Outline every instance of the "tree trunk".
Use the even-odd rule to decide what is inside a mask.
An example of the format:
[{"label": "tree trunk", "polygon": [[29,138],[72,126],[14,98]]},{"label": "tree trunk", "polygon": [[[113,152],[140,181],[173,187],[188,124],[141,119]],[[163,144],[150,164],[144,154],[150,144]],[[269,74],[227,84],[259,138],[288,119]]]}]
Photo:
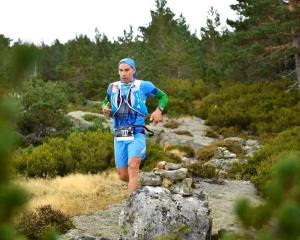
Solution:
[{"label": "tree trunk", "polygon": [[295,69],[297,81],[297,85],[299,92],[300,90],[300,53],[299,55],[300,49],[300,35],[293,37],[293,41],[294,45],[298,51],[295,54]]},{"label": "tree trunk", "polygon": [[[292,37],[293,43],[296,48],[295,59],[295,69],[297,81],[297,87],[300,92],[300,37],[299,32],[295,31],[295,29],[292,29]],[[288,3],[288,7],[291,12],[293,12],[300,7],[300,0],[290,0]]]}]

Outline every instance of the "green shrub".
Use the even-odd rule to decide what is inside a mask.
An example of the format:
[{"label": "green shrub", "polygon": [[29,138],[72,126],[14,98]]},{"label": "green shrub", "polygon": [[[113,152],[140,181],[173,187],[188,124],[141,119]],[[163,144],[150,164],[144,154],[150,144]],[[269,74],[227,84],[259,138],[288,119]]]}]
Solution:
[{"label": "green shrub", "polygon": [[215,167],[207,165],[206,166],[204,161],[200,161],[195,163],[187,165],[188,170],[190,174],[194,177],[209,178],[213,178],[217,176],[218,174]]},{"label": "green shrub", "polygon": [[300,237],[300,185],[300,151],[291,151],[283,154],[277,155],[277,161],[272,168],[272,175],[269,181],[264,186],[263,190],[265,199],[262,203],[256,206],[252,206],[248,200],[240,200],[236,206],[236,212],[246,231],[238,236],[227,236],[221,239],[272,239],[276,240],[285,239],[299,239]]},{"label": "green shrub", "polygon": [[216,138],[220,137],[219,136],[219,134],[215,131],[213,129],[209,128],[208,130],[207,128],[206,135],[207,137]]},{"label": "green shrub", "polygon": [[286,90],[290,82],[286,81],[280,82],[270,82],[246,84],[239,83],[231,86],[227,86],[219,90],[219,92],[212,93],[205,97],[199,106],[194,111],[196,115],[206,119],[208,124],[214,125],[220,128],[225,127],[227,128],[232,127],[249,131],[255,134],[274,133],[278,133],[288,128],[300,125],[300,96],[299,92],[291,92],[287,93]]},{"label": "green shrub", "polygon": [[71,134],[68,139],[67,145],[71,152],[73,160],[76,162],[76,170],[80,172],[85,173],[89,172],[92,173],[96,173],[106,169],[109,167],[113,166],[113,152],[114,154],[113,145],[113,136],[107,133],[103,133],[100,131],[96,131],[96,132],[76,133]]},{"label": "green shrub", "polygon": [[207,162],[213,158],[219,158],[218,153],[218,147],[223,147],[236,154],[238,158],[240,158],[244,157],[245,154],[244,151],[238,141],[230,140],[219,140],[210,145],[196,150],[196,157],[198,160]]},{"label": "green shrub", "polygon": [[90,122],[95,122],[98,118],[99,120],[99,117],[91,114],[85,114],[83,117],[83,119]]},{"label": "green shrub", "polygon": [[216,155],[217,151],[217,146],[213,145],[209,146],[207,146],[196,150],[196,151],[195,155],[197,160],[206,162],[210,160]]},{"label": "green shrub", "polygon": [[57,175],[63,176],[67,174],[75,172],[90,173],[96,173],[113,166],[113,138],[111,134],[98,131],[93,132],[86,132],[82,133],[78,132],[73,133],[65,140],[61,138],[53,138],[41,145],[35,148],[30,147],[16,152],[13,161],[16,169],[21,173],[31,177],[53,177]]},{"label": "green shrub", "polygon": [[251,180],[255,184],[257,188],[261,190],[264,185],[271,177],[271,170],[273,166],[278,160],[278,155],[283,152],[295,150],[300,151],[300,127],[296,127],[286,130],[279,134],[275,138],[268,141],[260,151],[255,154],[253,158],[250,159],[247,166],[244,174],[247,176],[251,176]]},{"label": "green shrub", "polygon": [[169,96],[168,105],[166,110],[166,114],[167,112],[168,116],[175,117],[183,115],[187,115],[191,112],[190,108],[193,107],[189,103],[182,99],[173,97],[174,96]]},{"label": "green shrub", "polygon": [[224,137],[224,138],[233,137],[239,136],[243,138],[247,138],[248,137],[247,133],[244,133],[240,127],[224,127],[219,129],[216,131]]},{"label": "green shrub", "polygon": [[194,100],[199,100],[201,99],[208,94],[208,89],[207,84],[206,84],[201,80],[194,81],[188,80],[170,80],[163,83],[161,89],[166,92],[169,96],[175,96],[180,99],[186,101],[186,102]]},{"label": "green shrub", "polygon": [[57,175],[63,176],[71,172],[75,172],[75,163],[72,159],[72,155],[69,148],[68,149],[64,139],[58,138],[52,138],[46,143],[35,148],[31,152],[26,149],[15,155],[14,161],[15,165],[19,172],[26,175],[30,177],[36,177],[34,176],[43,177],[54,177]]},{"label": "green shrub", "polygon": [[48,230],[53,229],[57,231],[57,233],[61,234],[65,233],[70,229],[74,227],[69,217],[62,213],[61,211],[52,209],[51,205],[46,205],[38,208],[34,211],[30,211],[25,213],[20,217],[17,228],[19,232],[25,235],[28,239],[33,240],[40,240],[45,234]]},{"label": "green shrub", "polygon": [[21,105],[23,109],[20,120],[18,125],[20,130],[22,134],[27,135],[32,134],[31,141],[34,142],[40,142],[42,137],[49,135],[51,133],[51,129],[55,129],[57,131],[65,129],[70,125],[69,122],[65,116],[65,111],[68,103],[68,99],[64,91],[65,85],[64,83],[56,82],[44,82],[40,80],[26,82],[22,90],[21,99]]}]

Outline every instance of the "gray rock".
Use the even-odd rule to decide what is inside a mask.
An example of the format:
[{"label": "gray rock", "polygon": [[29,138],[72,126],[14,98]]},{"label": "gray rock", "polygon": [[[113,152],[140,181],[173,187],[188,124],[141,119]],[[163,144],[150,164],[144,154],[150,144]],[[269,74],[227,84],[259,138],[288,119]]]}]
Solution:
[{"label": "gray rock", "polygon": [[[150,127],[156,132],[161,133],[163,132],[163,134],[155,134],[153,141],[158,142],[162,147],[166,143],[173,145],[186,145],[190,146],[195,150],[202,147],[210,144],[217,139],[211,138],[206,136],[207,129],[209,129],[209,127],[205,125],[205,121],[199,118],[195,117],[186,117],[175,120],[180,124],[179,127],[174,129],[164,128],[162,124],[158,124]],[[190,132],[193,136],[179,135],[175,133],[177,131],[186,131]],[[165,118],[164,122],[168,122],[168,118]]]},{"label": "gray rock", "polygon": [[218,169],[224,170],[227,171],[231,168],[233,164],[239,164],[240,162],[240,160],[236,158],[230,158],[228,159],[214,159],[210,160],[203,165],[206,166],[212,166]]},{"label": "gray rock", "polygon": [[142,172],[140,176],[140,185],[143,186],[161,186],[162,184],[162,180],[161,176],[156,174],[152,172]]},{"label": "gray rock", "polygon": [[[93,115],[100,118],[101,116],[104,120],[104,116],[101,114],[90,112],[78,111],[68,112],[67,116],[70,120],[75,128],[77,128],[81,130],[85,130],[87,129],[95,123],[87,121],[83,118],[83,116],[88,114],[89,115]],[[103,122],[103,124],[105,127],[109,127],[111,130],[112,128],[111,120],[106,120],[108,121]]]},{"label": "gray rock", "polygon": [[246,152],[246,156],[248,156],[252,157],[254,153],[258,151],[260,148],[260,146],[257,140],[252,140],[250,139],[246,141],[246,145],[244,146],[243,147],[244,151]]},{"label": "gray rock", "polygon": [[228,159],[229,158],[236,158],[236,154],[231,152],[227,150],[226,149],[223,153],[224,158]]},{"label": "gray rock", "polygon": [[185,168],[179,168],[181,169],[173,170],[169,170],[159,169],[154,171],[154,173],[160,175],[161,177],[170,179],[171,181],[175,181],[184,180],[182,179],[186,178],[188,170]]},{"label": "gray rock", "polygon": [[126,206],[120,215],[119,222],[124,232],[124,238],[129,240],[142,239],[146,240],[151,239],[155,236],[160,236],[177,232],[181,228],[188,225],[189,229],[184,235],[182,239],[200,240],[209,239],[211,226],[211,221],[208,215],[210,211],[204,202],[195,197],[188,197],[184,198],[178,194],[173,194],[167,189],[159,187],[150,187],[146,186],[138,191],[127,201]]},{"label": "gray rock", "polygon": [[246,145],[252,147],[254,149],[259,149],[259,144],[257,140],[248,139],[246,142]]},{"label": "gray rock", "polygon": [[181,168],[183,166],[180,164],[171,163],[167,162],[165,168],[167,170],[177,170]]},{"label": "gray rock", "polygon": [[183,196],[191,196],[192,194],[192,189],[191,187],[192,183],[192,179],[190,178],[185,178],[180,182],[173,184],[169,189],[172,193],[179,194]]}]

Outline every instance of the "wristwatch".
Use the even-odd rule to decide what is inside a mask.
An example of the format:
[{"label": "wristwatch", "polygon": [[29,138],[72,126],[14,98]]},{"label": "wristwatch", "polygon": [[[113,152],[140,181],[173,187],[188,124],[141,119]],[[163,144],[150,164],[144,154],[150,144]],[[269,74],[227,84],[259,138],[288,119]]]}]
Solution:
[{"label": "wristwatch", "polygon": [[164,109],[161,107],[156,108],[159,109],[163,114]]}]

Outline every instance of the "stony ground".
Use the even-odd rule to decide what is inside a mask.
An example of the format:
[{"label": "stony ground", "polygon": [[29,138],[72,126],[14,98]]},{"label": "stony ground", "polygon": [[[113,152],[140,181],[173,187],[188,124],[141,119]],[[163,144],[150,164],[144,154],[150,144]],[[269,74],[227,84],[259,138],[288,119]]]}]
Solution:
[{"label": "stony ground", "polygon": [[[242,197],[248,198],[255,204],[259,202],[259,198],[254,187],[250,182],[244,181],[232,181],[226,180],[223,182],[215,182],[211,180],[198,179],[194,179],[196,191],[204,191],[207,195],[213,223],[212,234],[216,235],[221,229],[232,230],[240,229],[233,211],[236,200]],[[122,208],[122,204],[118,205],[112,205],[108,210],[89,215],[73,217],[73,221],[76,228],[70,231],[65,235],[60,238],[64,240],[79,240],[119,239],[120,234],[120,230],[118,226],[118,222],[119,214]],[[157,133],[161,133],[159,141],[161,145],[168,143],[175,145],[187,144],[195,148],[206,146],[216,140],[206,136],[206,132],[209,127],[205,125],[205,123],[202,119],[194,117],[189,117],[175,120],[181,125],[176,129],[165,128],[162,123],[155,127],[151,126]],[[178,134],[178,131],[188,131],[192,135]],[[171,121],[167,119],[166,122]]]}]

